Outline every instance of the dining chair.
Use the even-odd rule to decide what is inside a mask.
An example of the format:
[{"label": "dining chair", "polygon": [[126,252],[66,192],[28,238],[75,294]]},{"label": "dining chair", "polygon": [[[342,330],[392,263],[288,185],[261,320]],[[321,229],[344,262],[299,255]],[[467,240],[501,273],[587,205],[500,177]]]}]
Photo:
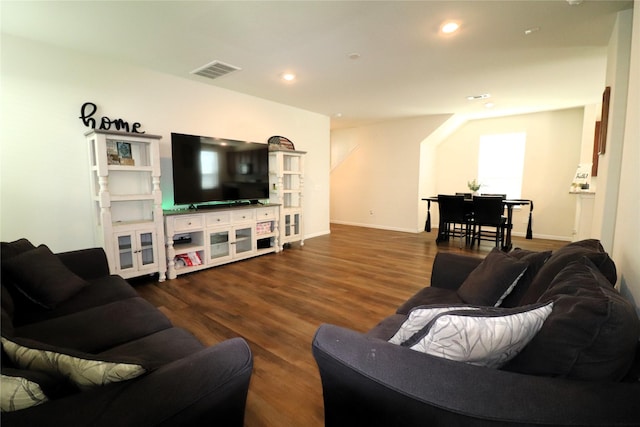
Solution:
[{"label": "dining chair", "polygon": [[440,225],[438,241],[447,240],[451,237],[460,237],[460,247],[462,247],[462,239],[465,238],[465,244],[469,244],[471,236],[471,216],[468,209],[463,195],[445,195],[439,194],[438,199],[439,213],[440,219],[439,221]]},{"label": "dining chair", "polygon": [[506,224],[506,218],[503,214],[504,210],[504,198],[501,196],[477,196],[473,198],[473,215],[471,245],[473,247],[477,239],[479,247],[481,240],[493,241],[497,248],[499,245],[504,246],[504,235]]}]

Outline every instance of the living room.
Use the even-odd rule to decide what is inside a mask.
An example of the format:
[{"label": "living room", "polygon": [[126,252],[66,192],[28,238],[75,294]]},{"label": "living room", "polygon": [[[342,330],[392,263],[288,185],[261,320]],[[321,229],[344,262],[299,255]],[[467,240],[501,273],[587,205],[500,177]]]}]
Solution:
[{"label": "living room", "polygon": [[[473,175],[473,157],[446,152],[457,140],[474,138],[488,127],[511,128],[516,121],[523,120],[533,127],[549,126],[548,133],[537,138],[545,143],[538,151],[533,172],[545,179],[530,179],[522,195],[535,201],[534,235],[571,241],[576,197],[568,194],[571,177],[585,153],[586,141],[594,142],[591,127],[599,113],[597,101],[580,108],[541,113],[528,113],[516,118],[481,119],[465,124],[462,133],[454,132],[436,138],[451,116],[401,119],[343,130],[331,130],[331,117],[314,112],[111,60],[108,56],[99,56],[51,45],[15,35],[2,34],[2,141],[1,234],[3,242],[25,237],[37,244],[45,243],[55,252],[94,246],[89,195],[89,163],[84,133],[88,130],[79,118],[82,104],[93,101],[98,107],[97,115],[139,122],[143,131],[162,136],[161,149],[163,199],[169,209],[172,202],[170,133],[178,132],[263,142],[271,135],[283,135],[293,140],[298,150],[306,151],[305,239],[329,235],[332,222],[416,233],[422,231],[427,205],[419,199],[439,193],[459,191]],[[622,292],[636,302],[640,296],[640,264],[635,247],[639,238],[637,189],[638,139],[638,72],[639,51],[636,42],[630,52],[626,102],[618,95],[612,108],[609,151],[602,159],[597,185],[596,212],[592,236],[601,239],[618,266]],[[625,75],[617,38],[638,34],[638,2],[635,11],[624,11],[623,22],[635,24],[618,28],[612,37],[605,84],[614,84]],[[344,146],[361,147],[351,161],[376,146],[373,165],[357,170],[335,166],[333,152]],[[452,180],[443,171],[424,176],[437,151],[438,162],[454,165],[465,171]],[[560,168],[549,166],[545,159],[560,157],[551,149],[567,140],[571,139],[570,159]],[[515,222],[515,235],[524,235],[525,208]],[[346,187],[371,189],[351,199]],[[410,183],[401,191],[397,191],[400,183]],[[556,213],[563,212],[562,220],[557,222]]]}]

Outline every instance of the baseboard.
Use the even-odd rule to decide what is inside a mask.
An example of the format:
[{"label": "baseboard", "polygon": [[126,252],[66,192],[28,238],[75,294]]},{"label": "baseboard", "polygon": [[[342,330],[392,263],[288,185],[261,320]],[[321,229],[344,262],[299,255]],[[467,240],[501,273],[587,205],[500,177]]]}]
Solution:
[{"label": "baseboard", "polygon": [[391,231],[406,232],[414,234],[422,230],[408,229],[396,227],[391,227],[373,224],[363,223],[359,223],[343,221],[338,221],[332,220],[331,223],[335,224],[344,225],[355,226],[359,227],[372,228]]}]

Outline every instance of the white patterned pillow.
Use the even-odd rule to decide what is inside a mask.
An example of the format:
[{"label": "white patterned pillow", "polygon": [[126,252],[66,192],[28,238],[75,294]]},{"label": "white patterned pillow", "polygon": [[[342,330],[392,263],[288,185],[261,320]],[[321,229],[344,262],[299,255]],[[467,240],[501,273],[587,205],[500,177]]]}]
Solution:
[{"label": "white patterned pillow", "polygon": [[70,379],[76,385],[83,390],[96,386],[132,379],[144,374],[146,370],[143,366],[136,364],[90,359],[62,353],[50,350],[26,347],[15,343],[2,336],[2,344],[5,351],[14,364],[23,369],[31,369]]},{"label": "white patterned pillow", "polygon": [[396,333],[388,342],[399,345],[402,344],[424,328],[438,315],[447,312],[461,310],[477,310],[481,308],[479,307],[467,305],[441,305],[443,306],[434,305],[432,306],[418,306],[411,310],[407,318],[400,327]]},{"label": "white patterned pillow", "polygon": [[41,404],[49,400],[41,388],[40,385],[25,378],[3,375],[1,375],[0,382],[0,410],[3,412],[9,412],[24,409]]},{"label": "white patterned pillow", "polygon": [[552,310],[553,302],[511,309],[489,308],[477,310],[459,310],[442,313],[433,318],[429,325],[402,344],[414,350],[456,361],[493,368],[499,368],[520,352],[537,333]]}]

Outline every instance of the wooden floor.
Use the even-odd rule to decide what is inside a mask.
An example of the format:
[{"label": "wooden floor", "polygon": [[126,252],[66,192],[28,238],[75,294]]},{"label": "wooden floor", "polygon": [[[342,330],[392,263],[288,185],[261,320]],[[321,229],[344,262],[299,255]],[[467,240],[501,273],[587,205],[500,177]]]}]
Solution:
[{"label": "wooden floor", "polygon": [[[416,234],[340,225],[331,225],[331,234],[306,240],[304,246],[296,244],[277,254],[271,254],[183,276],[160,283],[140,283],[135,286],[140,294],[157,306],[177,325],[189,330],[208,346],[232,337],[241,336],[247,340],[254,355],[254,369],[246,409],[245,426],[250,427],[317,427],[323,425],[322,389],[316,365],[311,353],[311,344],[314,333],[321,323],[331,323],[364,332],[372,328],[383,318],[393,313],[400,304],[428,283],[434,257],[438,251],[464,252],[483,258],[493,247],[484,241],[480,249],[459,249],[456,242],[435,245],[436,230]],[[534,239],[530,240],[514,237],[514,246],[534,250],[556,249],[567,242]]]}]

